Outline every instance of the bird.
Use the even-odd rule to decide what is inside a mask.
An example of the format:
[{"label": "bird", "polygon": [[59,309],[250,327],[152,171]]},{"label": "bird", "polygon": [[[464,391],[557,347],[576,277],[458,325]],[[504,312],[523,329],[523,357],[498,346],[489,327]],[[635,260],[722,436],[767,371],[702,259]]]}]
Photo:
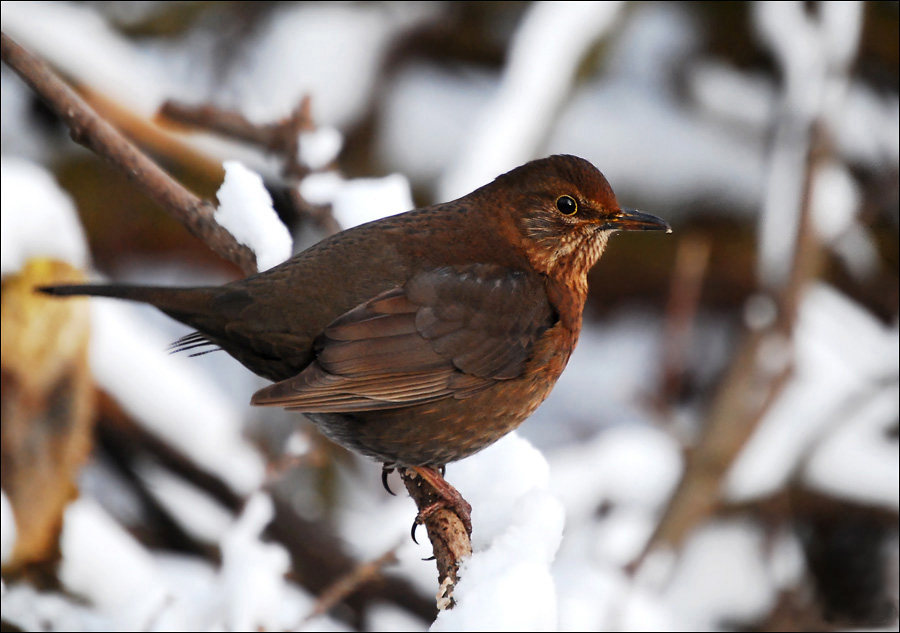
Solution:
[{"label": "bird", "polygon": [[251,396],[253,405],[282,407],[304,413],[330,440],[391,467],[410,468],[429,481],[472,531],[465,501],[442,476],[445,465],[480,451],[520,425],[543,402],[562,373],[578,340],[588,288],[587,276],[615,231],[672,231],[667,221],[620,205],[608,181],[590,161],[571,155],[554,155],[519,166],[461,198],[388,217],[334,234],[272,269],[217,287],[162,287],[119,285],[58,285],[41,287],[39,291],[57,296],[88,295],[146,302],[197,331],[173,343],[173,350],[222,349],[253,372],[274,382]]}]

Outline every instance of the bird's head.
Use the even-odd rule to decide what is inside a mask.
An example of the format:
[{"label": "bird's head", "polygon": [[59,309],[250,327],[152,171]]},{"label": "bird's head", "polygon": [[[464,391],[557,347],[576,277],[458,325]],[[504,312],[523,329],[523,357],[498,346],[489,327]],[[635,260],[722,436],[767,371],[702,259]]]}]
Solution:
[{"label": "bird's head", "polygon": [[490,185],[505,192],[503,196],[509,203],[504,206],[514,227],[511,231],[535,269],[549,275],[561,275],[583,279],[602,254],[611,233],[622,230],[661,230],[672,232],[669,224],[655,216],[620,206],[612,189],[603,174],[587,160],[569,155],[556,155],[530,162],[499,177]]}]

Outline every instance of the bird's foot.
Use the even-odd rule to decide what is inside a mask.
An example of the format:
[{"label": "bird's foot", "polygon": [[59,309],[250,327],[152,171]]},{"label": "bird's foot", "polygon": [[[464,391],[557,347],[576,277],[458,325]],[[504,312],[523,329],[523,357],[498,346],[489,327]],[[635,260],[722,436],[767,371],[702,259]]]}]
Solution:
[{"label": "bird's foot", "polygon": [[472,533],[471,506],[454,487],[443,478],[443,466],[439,471],[433,467],[425,466],[408,467],[425,481],[429,483],[440,498],[420,510],[412,526],[411,535],[413,539],[417,544],[415,533],[418,526],[424,524],[426,520],[438,510],[445,508],[454,512],[462,523],[469,537]]}]

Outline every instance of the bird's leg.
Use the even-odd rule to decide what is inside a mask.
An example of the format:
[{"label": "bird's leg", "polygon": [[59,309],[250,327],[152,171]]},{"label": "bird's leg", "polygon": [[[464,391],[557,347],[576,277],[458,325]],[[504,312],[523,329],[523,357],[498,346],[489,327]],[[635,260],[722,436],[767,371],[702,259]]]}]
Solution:
[{"label": "bird's leg", "polygon": [[[414,466],[407,468],[420,476],[424,481],[428,482],[440,497],[440,499],[421,509],[413,526],[413,540],[415,540],[415,527],[424,523],[427,518],[436,511],[442,508],[447,508],[455,512],[470,537],[472,532],[471,513],[471,506],[453,486],[448,483],[437,469],[429,466]],[[441,471],[445,470],[441,466]]]}]

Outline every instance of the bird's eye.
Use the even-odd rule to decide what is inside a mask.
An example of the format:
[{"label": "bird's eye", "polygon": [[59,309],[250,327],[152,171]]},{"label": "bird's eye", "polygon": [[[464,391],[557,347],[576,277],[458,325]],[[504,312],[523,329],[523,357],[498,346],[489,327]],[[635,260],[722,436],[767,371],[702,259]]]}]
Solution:
[{"label": "bird's eye", "polygon": [[571,216],[578,212],[578,206],[576,200],[572,197],[568,195],[564,195],[557,198],[556,203],[557,208],[562,215]]}]

